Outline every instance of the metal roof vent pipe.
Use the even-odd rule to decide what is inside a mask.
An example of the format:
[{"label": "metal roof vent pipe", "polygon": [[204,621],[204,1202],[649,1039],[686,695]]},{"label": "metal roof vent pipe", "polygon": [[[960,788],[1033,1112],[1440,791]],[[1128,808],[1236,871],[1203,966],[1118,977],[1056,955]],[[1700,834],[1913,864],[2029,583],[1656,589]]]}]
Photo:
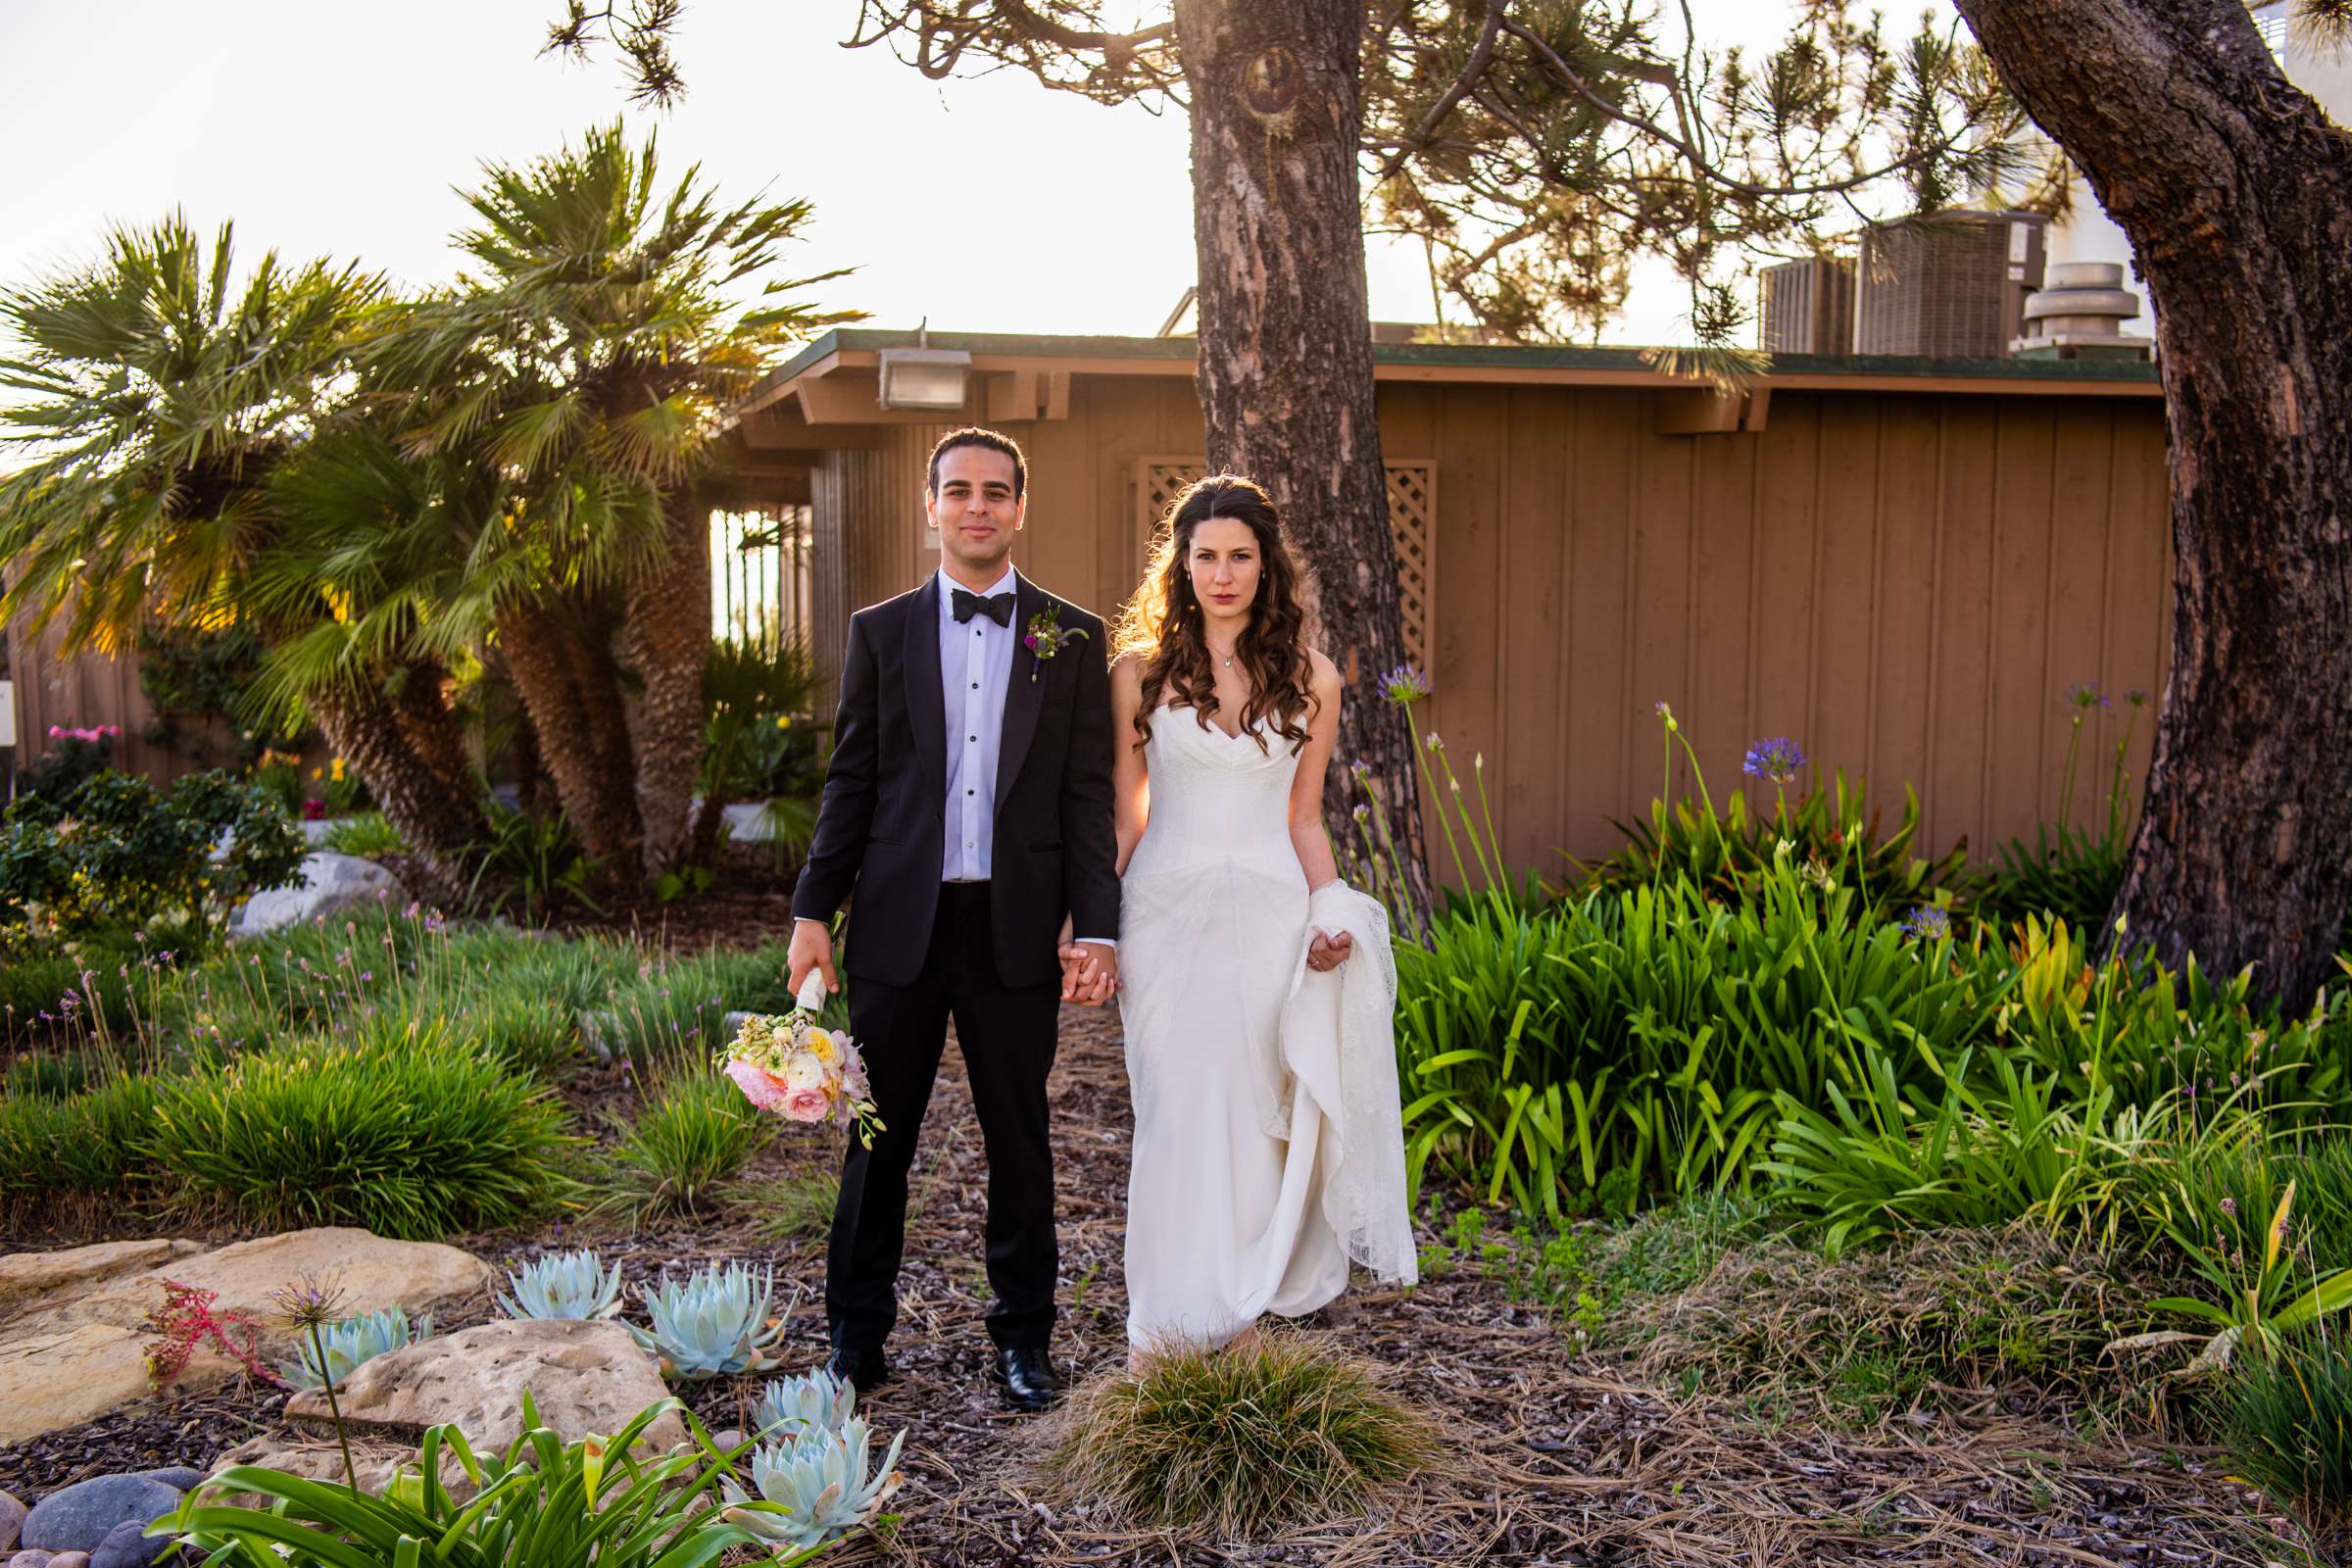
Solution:
[{"label": "metal roof vent pipe", "polygon": [[2122,333],[2122,323],[2140,315],[2139,297],[2123,287],[2124,268],[2116,263],[2068,263],[2049,266],[2043,286],[2029,297],[2023,308],[2027,334],[2011,341],[2011,354],[2032,359],[2146,361],[2152,357],[2152,340]]}]

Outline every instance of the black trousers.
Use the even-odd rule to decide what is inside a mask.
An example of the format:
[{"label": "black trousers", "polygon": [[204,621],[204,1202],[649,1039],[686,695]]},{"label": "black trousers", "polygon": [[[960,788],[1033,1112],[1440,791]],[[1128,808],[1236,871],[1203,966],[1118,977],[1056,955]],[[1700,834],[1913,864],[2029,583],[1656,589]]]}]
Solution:
[{"label": "black trousers", "polygon": [[1045,1348],[1055,1316],[1054,1295],[1058,1264],[1047,1083],[1056,1045],[1059,981],[1009,988],[997,976],[987,883],[944,883],[924,968],[911,984],[899,988],[859,975],[849,986],[852,1030],[866,1062],[877,1111],[885,1126],[869,1150],[849,1138],[828,1251],[826,1304],[833,1343],[863,1348],[879,1347],[895,1323],[910,1165],[944,1048],[946,1023],[954,1016],[989,1165],[985,1261],[995,1298],[984,1315],[991,1338],[1002,1348]]}]

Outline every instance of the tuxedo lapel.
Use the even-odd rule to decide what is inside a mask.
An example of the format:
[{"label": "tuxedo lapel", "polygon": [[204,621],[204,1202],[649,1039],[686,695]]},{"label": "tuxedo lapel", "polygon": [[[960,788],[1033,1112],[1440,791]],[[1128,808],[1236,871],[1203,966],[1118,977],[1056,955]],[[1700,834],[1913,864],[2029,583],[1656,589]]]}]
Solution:
[{"label": "tuxedo lapel", "polygon": [[1048,606],[1047,595],[1015,571],[1016,595],[1012,630],[1015,642],[1000,742],[995,793],[995,808],[1001,813],[1033,737],[1043,703],[1043,671],[1035,655],[1023,642],[1032,618]]},{"label": "tuxedo lapel", "polygon": [[946,787],[945,726],[939,636],[939,580],[935,572],[909,601],[908,622],[904,629],[903,657],[906,702],[917,760],[930,783],[927,799],[943,800]]}]

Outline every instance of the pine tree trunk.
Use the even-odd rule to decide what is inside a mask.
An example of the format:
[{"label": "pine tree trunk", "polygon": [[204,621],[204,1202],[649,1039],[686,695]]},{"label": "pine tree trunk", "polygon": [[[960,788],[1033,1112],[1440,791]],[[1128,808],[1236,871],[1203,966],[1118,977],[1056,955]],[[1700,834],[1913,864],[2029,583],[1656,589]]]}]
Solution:
[{"label": "pine tree trunk", "polygon": [[644,830],[641,851],[643,869],[649,879],[680,867],[688,858],[692,799],[702,757],[706,708],[704,690],[712,629],[709,513],[686,485],[663,499],[665,551],[634,576],[627,593],[627,641],[644,688],[635,746],[637,803]]},{"label": "pine tree trunk", "polygon": [[312,695],[306,702],[332,749],[351,763],[388,820],[414,849],[446,871],[457,852],[482,838],[485,825],[478,800],[469,786],[456,785],[416,749],[399,706],[375,683],[354,690]]},{"label": "pine tree trunk", "polygon": [[606,871],[633,883],[638,880],[640,835],[634,796],[634,774],[620,712],[621,699],[612,660],[601,639],[580,635],[560,612],[519,600],[499,610],[497,632],[504,657],[536,733],[546,767],[565,813],[588,856],[604,862]]},{"label": "pine tree trunk", "polygon": [[2168,419],[2176,586],[2171,658],[2143,811],[2118,906],[2127,943],[2177,966],[2192,952],[2209,972],[2254,966],[2255,988],[2299,1009],[2328,977],[2352,884],[2352,144],[2278,70],[2239,0],[2082,0],[2061,8],[2014,0],[1957,0],[2009,88],[2078,165],[2132,241],[2154,308]]},{"label": "pine tree trunk", "polygon": [[1298,555],[1315,574],[1323,641],[1347,683],[1337,749],[1325,785],[1325,814],[1336,843],[1346,841],[1348,813],[1357,801],[1348,764],[1368,763],[1405,858],[1411,896],[1424,914],[1430,902],[1412,739],[1404,713],[1380,698],[1385,673],[1403,662],[1398,569],[1391,532],[1375,399],[1357,166],[1363,0],[1176,0],[1175,17],[1189,92],[1200,318],[1199,387],[1210,469],[1246,473],[1265,486],[1283,512]]}]

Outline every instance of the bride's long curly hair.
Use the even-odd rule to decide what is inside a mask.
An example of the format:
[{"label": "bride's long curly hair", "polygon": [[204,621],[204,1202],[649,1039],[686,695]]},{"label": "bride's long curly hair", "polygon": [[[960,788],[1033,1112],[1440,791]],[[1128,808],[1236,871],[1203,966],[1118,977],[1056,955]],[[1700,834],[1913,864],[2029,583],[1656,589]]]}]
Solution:
[{"label": "bride's long curly hair", "polygon": [[1251,682],[1251,695],[1241,717],[1243,733],[1253,735],[1262,753],[1268,745],[1257,724],[1264,719],[1290,743],[1294,755],[1305,746],[1312,678],[1307,578],[1289,548],[1279,514],[1261,487],[1246,477],[1221,473],[1196,481],[1171,505],[1137,591],[1118,618],[1113,637],[1113,654],[1142,658],[1142,700],[1135,721],[1139,749],[1151,739],[1150,717],[1163,700],[1192,709],[1204,729],[1219,706],[1200,604],[1187,564],[1199,525],[1217,516],[1244,522],[1256,538],[1261,579],[1235,656]]}]

